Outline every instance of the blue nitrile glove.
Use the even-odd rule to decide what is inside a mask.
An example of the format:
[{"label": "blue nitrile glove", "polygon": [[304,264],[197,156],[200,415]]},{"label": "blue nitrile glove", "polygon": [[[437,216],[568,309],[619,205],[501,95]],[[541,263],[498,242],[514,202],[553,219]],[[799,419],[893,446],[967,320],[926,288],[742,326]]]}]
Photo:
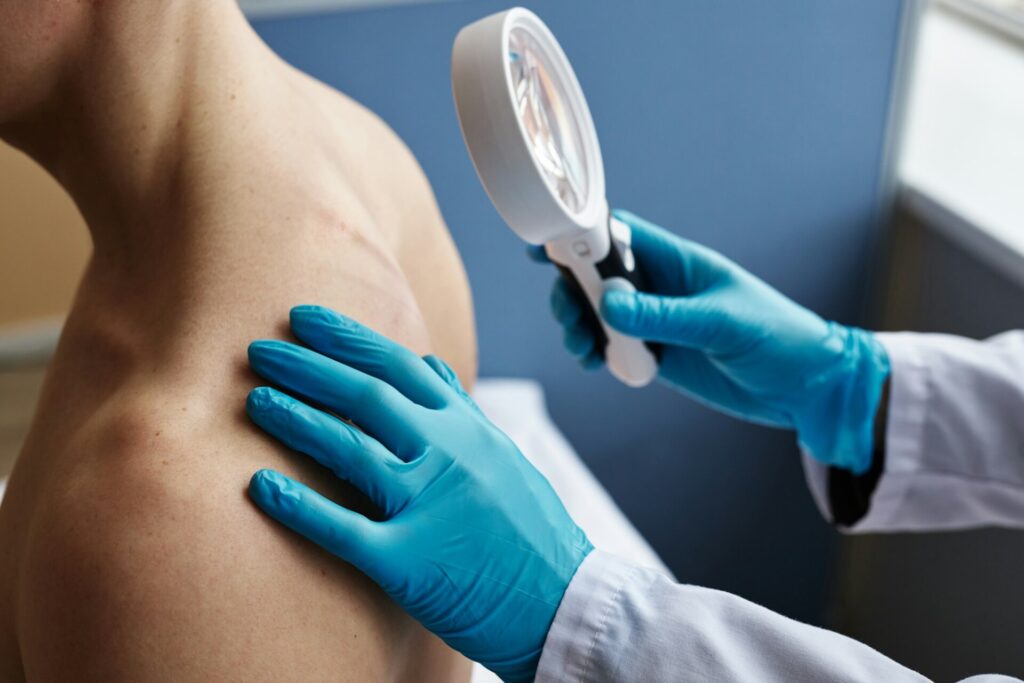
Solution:
[{"label": "blue nitrile glove", "polygon": [[252,421],[288,446],[309,455],[366,494],[381,511],[381,522],[335,504],[304,485],[270,470],[255,473],[248,494],[267,514],[365,572],[404,609],[453,648],[495,672],[506,681],[532,681],[555,612],[572,577],[593,546],[570,517],[550,484],[524,457],[510,439],[485,417],[461,386],[453,371],[437,357],[421,357],[350,319],[322,307],[301,306],[290,312],[294,335],[311,348],[280,341],[256,341],[249,348],[250,365],[258,374],[285,390],[359,425],[360,429],[273,388],[253,389],[246,405]]},{"label": "blue nitrile glove", "polygon": [[[891,367],[884,349],[870,332],[826,321],[787,298],[719,253],[678,237],[630,213],[618,211],[614,215],[632,228],[632,248],[651,293],[605,292],[600,312],[610,326],[629,335],[662,344],[659,377],[667,384],[725,412],[760,424],[796,429],[801,446],[819,461],[861,474],[871,465],[874,418]],[[582,316],[582,299],[561,276],[556,282],[551,299],[553,313],[564,328],[566,346],[586,368],[599,366],[602,360]],[[530,255],[543,261],[543,253],[534,248]]]}]

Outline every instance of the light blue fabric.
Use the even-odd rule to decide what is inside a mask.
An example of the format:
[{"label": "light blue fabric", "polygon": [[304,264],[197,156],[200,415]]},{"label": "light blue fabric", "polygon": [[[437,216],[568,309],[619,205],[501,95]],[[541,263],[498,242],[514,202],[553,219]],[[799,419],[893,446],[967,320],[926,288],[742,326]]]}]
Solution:
[{"label": "light blue fabric", "polygon": [[[251,391],[246,409],[255,423],[288,446],[309,455],[366,494],[381,512],[379,522],[336,504],[298,482],[266,469],[255,474],[250,482],[249,495],[267,514],[365,572],[409,613],[456,650],[490,668],[507,681],[532,681],[547,633],[566,588],[593,546],[568,513],[546,479],[528,462],[509,438],[488,421],[462,388],[452,369],[434,356],[423,358],[352,320],[322,307],[304,306],[291,310],[292,333],[310,348],[279,341],[255,341],[248,352],[252,369],[282,390],[264,387]],[[359,425],[360,429],[302,401],[307,400]]]},{"label": "light blue fabric", "polygon": [[[798,305],[720,254],[677,236],[626,211],[615,214],[633,229],[633,246],[641,271],[648,281],[650,293],[606,292],[600,312],[608,324],[621,332],[662,345],[659,374],[661,381],[722,411],[760,424],[797,430],[801,446],[820,462],[862,473],[871,465],[875,413],[891,366],[884,349],[871,332],[830,322]],[[565,329],[565,346],[588,369],[602,363],[593,335],[582,314],[583,301],[561,277],[553,289],[551,304],[554,315]]]}]

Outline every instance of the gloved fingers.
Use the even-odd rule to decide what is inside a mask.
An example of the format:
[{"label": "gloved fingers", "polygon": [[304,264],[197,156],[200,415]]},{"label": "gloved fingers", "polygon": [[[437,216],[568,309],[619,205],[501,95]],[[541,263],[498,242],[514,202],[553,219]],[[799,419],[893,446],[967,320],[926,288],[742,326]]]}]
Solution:
[{"label": "gloved fingers", "polygon": [[418,355],[401,345],[348,317],[321,306],[304,305],[292,308],[290,316],[291,328],[298,339],[320,353],[388,383],[414,402],[429,408],[441,408],[446,402],[446,387]]},{"label": "gloved fingers", "polygon": [[589,305],[582,298],[580,290],[561,276],[556,279],[551,292],[551,308],[556,321],[563,326],[563,343],[569,352],[578,359],[582,367],[587,371],[603,366],[604,360],[600,350],[596,349],[596,334],[584,321],[584,307]]},{"label": "gloved fingers", "polygon": [[592,371],[601,368],[604,364],[604,357],[596,350],[592,350],[592,351],[579,360],[580,366],[586,371]]},{"label": "gloved fingers", "polygon": [[632,235],[632,247],[640,268],[655,293],[675,296],[692,295],[703,291],[728,273],[733,264],[723,256],[708,248],[679,236],[627,211],[615,209],[614,216],[631,227]]},{"label": "gloved fingers", "polygon": [[729,321],[707,297],[671,297],[613,290],[604,293],[601,305],[601,315],[610,326],[627,335],[660,343],[712,351],[722,342],[730,327]]},{"label": "gloved fingers", "polygon": [[543,264],[551,262],[543,245],[527,245],[527,255],[534,262]]},{"label": "gloved fingers", "polygon": [[577,287],[560,275],[555,281],[550,294],[550,305],[552,313],[558,323],[565,327],[571,326],[583,317],[584,306],[587,305]]},{"label": "gloved fingers", "polygon": [[451,367],[441,358],[433,354],[423,355],[423,360],[437,375],[444,382],[462,395],[467,395],[457,375]]},{"label": "gloved fingers", "polygon": [[269,516],[356,567],[373,578],[379,564],[378,556],[382,551],[382,530],[378,524],[358,513],[338,505],[301,483],[272,470],[260,470],[251,477],[248,490],[250,498]]},{"label": "gloved fingers", "polygon": [[283,393],[268,387],[259,387],[250,392],[247,402],[247,413],[257,425],[290,448],[308,455],[362,492],[389,517],[402,508],[407,501],[406,492],[396,474],[403,462],[371,437],[335,417],[307,405]]},{"label": "gloved fingers", "polygon": [[563,339],[564,345],[571,355],[581,359],[589,356],[594,349],[596,341],[592,332],[582,324],[578,323],[564,329]]},{"label": "gloved fingers", "polygon": [[380,441],[392,452],[398,454],[415,450],[419,441],[416,425],[419,411],[427,410],[414,403],[392,386],[381,380],[299,345],[273,340],[253,342],[249,348],[250,365],[256,373],[291,393],[310,400],[345,418],[353,420],[363,430]]},{"label": "gloved fingers", "polygon": [[466,402],[471,406],[479,411],[478,406],[463,387],[455,371],[442,359],[435,355],[431,354],[423,357],[423,361],[449,386]]}]

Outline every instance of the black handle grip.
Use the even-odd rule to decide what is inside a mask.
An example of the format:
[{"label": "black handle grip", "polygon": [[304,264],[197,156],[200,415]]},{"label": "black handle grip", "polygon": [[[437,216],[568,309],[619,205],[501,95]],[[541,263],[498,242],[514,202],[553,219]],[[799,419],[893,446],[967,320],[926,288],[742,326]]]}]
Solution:
[{"label": "black handle grip", "polygon": [[573,292],[583,304],[582,318],[581,322],[595,336],[595,350],[603,360],[608,343],[608,338],[600,321],[598,313],[594,308],[589,299],[572,270],[563,265],[553,261],[563,277],[568,283]]},{"label": "black handle grip", "polygon": [[[616,240],[612,237],[609,252],[604,259],[596,264],[596,268],[602,279],[607,280],[618,277],[629,281],[638,292],[647,292],[647,281],[642,272],[636,265],[632,257],[630,258],[633,268],[629,267],[625,261]],[[645,341],[645,345],[660,363],[661,357],[661,345]]]},{"label": "black handle grip", "polygon": [[635,265],[631,268],[627,266],[619,247],[614,239],[612,239],[608,254],[599,262],[595,266],[602,279],[622,278],[630,282],[637,291],[646,291],[646,281],[641,272]]},{"label": "black handle grip", "polygon": [[[642,292],[647,291],[647,281],[631,257],[629,266],[614,236],[609,234],[610,248],[606,257],[594,265],[602,280],[620,278],[630,282],[637,291]],[[569,268],[561,264],[554,262],[574,292],[584,304],[582,323],[595,335],[595,349],[603,359],[608,343],[608,338],[600,319],[599,313],[594,308],[575,275]],[[661,358],[661,346],[650,342],[643,342],[646,346],[659,362]],[[611,232],[610,223],[607,229]]]}]

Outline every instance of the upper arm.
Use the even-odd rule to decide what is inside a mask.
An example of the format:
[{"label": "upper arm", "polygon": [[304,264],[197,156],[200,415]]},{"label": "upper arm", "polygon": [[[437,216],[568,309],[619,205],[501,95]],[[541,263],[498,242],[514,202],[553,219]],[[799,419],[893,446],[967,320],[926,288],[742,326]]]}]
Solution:
[{"label": "upper arm", "polygon": [[[78,489],[47,508],[36,524],[26,563],[18,626],[26,675],[31,680],[175,681],[290,680],[375,681],[403,678],[403,667],[435,662],[437,677],[447,679],[453,664],[452,654],[416,625],[361,574],[261,515],[245,497],[244,486],[252,467],[245,459],[209,466],[199,458],[187,455],[147,458],[144,465],[106,472],[103,480],[75,482]],[[323,487],[316,474],[278,463],[277,467]]]}]

